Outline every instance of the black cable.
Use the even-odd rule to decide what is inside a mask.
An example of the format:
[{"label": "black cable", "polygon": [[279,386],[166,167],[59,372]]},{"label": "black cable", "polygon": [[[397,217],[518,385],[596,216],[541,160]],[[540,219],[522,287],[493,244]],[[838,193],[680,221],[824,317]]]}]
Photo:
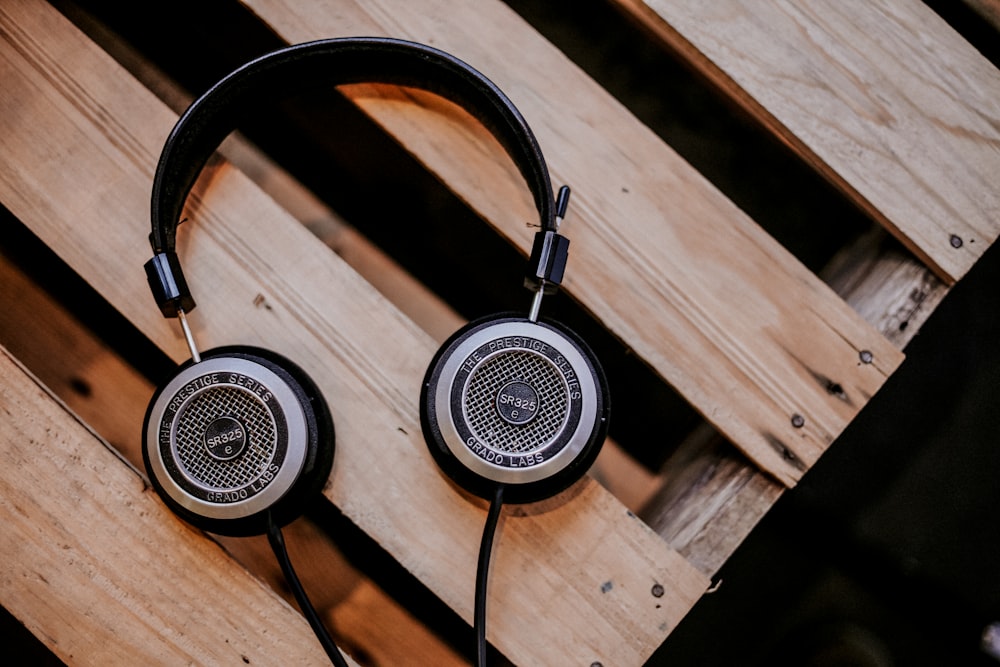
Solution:
[{"label": "black cable", "polygon": [[293,568],[286,549],[280,526],[275,522],[269,511],[267,520],[268,528],[268,540],[275,555],[280,565],[285,578],[298,604],[331,661],[337,667],[348,667],[346,661],[323,624],[316,610],[309,600]]},{"label": "black cable", "polygon": [[474,613],[474,625],[477,641],[477,667],[485,667],[487,646],[486,637],[486,612],[488,573],[495,533],[503,501],[503,484],[497,484],[495,493],[490,505],[483,533],[479,554],[476,579]]}]

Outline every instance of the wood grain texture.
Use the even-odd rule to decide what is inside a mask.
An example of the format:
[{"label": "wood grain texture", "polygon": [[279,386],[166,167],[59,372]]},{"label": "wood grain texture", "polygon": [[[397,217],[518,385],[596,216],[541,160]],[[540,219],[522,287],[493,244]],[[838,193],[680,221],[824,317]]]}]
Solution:
[{"label": "wood grain texture", "polygon": [[[66,406],[139,471],[143,467],[140,448],[142,419],[154,387],[132,367],[6,258],[0,247],[0,344]],[[369,579],[351,565],[330,538],[304,517],[283,528],[287,547],[298,576],[320,614],[337,620],[331,627],[339,644],[365,665],[403,664],[407,658],[418,664],[439,665],[456,664],[455,652]],[[223,549],[248,570],[295,606],[294,599],[265,537],[233,538],[214,536]]]},{"label": "wood grain texture", "polygon": [[615,0],[692,62],[931,266],[949,284],[962,277],[1000,233],[1000,193],[995,186],[995,176],[1000,170],[1000,72],[930,9],[918,0],[808,2],[727,0],[709,3],[692,0]]},{"label": "wood grain texture", "polygon": [[[490,1],[458,6],[444,2],[303,4],[276,0],[253,0],[245,3],[288,42],[360,34],[388,35],[432,44],[459,56],[488,75],[514,100],[538,136],[556,183],[570,183],[575,190],[565,230],[572,243],[565,288],[756,463],[787,485],[794,484],[898,365],[902,356],[823,284],[587,76],[501,3]],[[378,86],[350,87],[349,96],[525,253],[532,233],[524,222],[535,217],[517,173],[485,132],[454,107],[430,95]],[[874,364],[858,365],[862,349],[873,353]]]},{"label": "wood grain texture", "polygon": [[949,287],[930,270],[889,239],[884,231],[877,229],[861,237],[836,255],[824,269],[822,274],[829,284],[863,316],[902,350],[949,292]]},{"label": "wood grain texture", "polygon": [[[155,388],[137,373],[106,345],[87,330],[6,257],[0,248],[0,343],[73,411],[84,418],[101,436],[138,468],[142,466],[139,448],[143,412]],[[103,391],[110,386],[113,391]]]},{"label": "wood grain texture", "polygon": [[[264,345],[306,366],[330,402],[338,432],[338,455],[326,494],[341,510],[466,619],[471,619],[475,562],[485,509],[451,487],[438,472],[420,436],[415,398],[434,343],[312,235],[228,165],[216,163],[201,180],[186,214],[196,222],[183,228],[178,245],[200,306],[190,319],[202,348],[231,343]],[[141,267],[148,254],[148,190],[157,153],[177,117],[43,3],[22,1],[0,8],[0,74],[6,83],[0,101],[0,131],[10,168],[0,173],[0,200],[155,343],[179,360],[185,357],[185,345],[177,329],[158,315],[144,284]],[[595,661],[638,663],[658,645],[705,589],[708,581],[598,485],[588,479],[549,505],[507,514],[493,571],[491,641],[516,662]],[[648,591],[658,581],[673,595],[654,600]]]},{"label": "wood grain texture", "polygon": [[[663,466],[663,483],[639,512],[640,517],[707,576],[714,576],[783,493],[781,485],[751,467],[742,455],[710,428],[702,428],[682,443]],[[887,239],[884,231],[877,229],[846,246],[822,272],[843,298],[901,349],[913,338],[950,289],[928,268]]]},{"label": "wood grain texture", "polygon": [[664,464],[665,482],[640,512],[640,516],[702,572],[710,577],[715,575],[786,489],[755,468],[724,439],[715,434],[702,434],[683,443]]},{"label": "wood grain texture", "polygon": [[326,658],[304,618],[294,609],[240,567],[214,543],[176,519],[154,495],[142,478],[45,390],[0,347],[0,510],[5,536],[0,542],[0,600],[66,664],[92,665],[267,664],[280,654],[290,664],[321,664]]},{"label": "wood grain texture", "polygon": [[436,667],[457,667],[469,664],[446,645],[439,642],[431,644],[410,630],[421,621],[401,607],[390,604],[384,593],[367,579],[354,588],[345,603],[332,609],[327,622],[340,635],[349,636],[349,645],[365,647],[366,664],[387,666],[398,665],[432,665]]}]

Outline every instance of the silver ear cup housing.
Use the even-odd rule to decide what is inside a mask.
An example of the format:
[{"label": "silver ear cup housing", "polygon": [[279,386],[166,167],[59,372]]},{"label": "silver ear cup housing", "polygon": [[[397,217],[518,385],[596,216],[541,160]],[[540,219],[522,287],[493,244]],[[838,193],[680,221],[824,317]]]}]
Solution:
[{"label": "silver ear cup housing", "polygon": [[211,532],[230,535],[263,533],[268,511],[280,525],[301,513],[301,502],[321,489],[332,463],[333,431],[327,408],[312,383],[299,368],[275,354],[249,348],[232,348],[207,352],[199,363],[187,363],[157,392],[148,408],[143,433],[143,453],[147,471],[158,492],[171,508],[189,522]]},{"label": "silver ear cup housing", "polygon": [[598,362],[587,346],[567,329],[551,322],[532,322],[519,316],[482,319],[461,329],[439,350],[425,377],[421,399],[421,422],[428,447],[443,470],[460,486],[487,499],[497,484],[505,485],[505,501],[531,502],[560,492],[585,473],[603,444],[608,422],[607,384]]}]

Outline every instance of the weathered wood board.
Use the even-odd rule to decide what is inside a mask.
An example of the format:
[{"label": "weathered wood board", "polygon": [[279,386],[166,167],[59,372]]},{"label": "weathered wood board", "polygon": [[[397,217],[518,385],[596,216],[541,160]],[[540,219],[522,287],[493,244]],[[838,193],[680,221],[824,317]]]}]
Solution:
[{"label": "weathered wood board", "polygon": [[[46,388],[138,470],[143,468],[140,447],[141,422],[155,386],[75,317],[74,313],[55,301],[13,262],[17,260],[0,253],[0,344]],[[447,644],[350,563],[325,532],[304,517],[285,527],[284,532],[290,556],[313,605],[322,616],[336,620],[331,625],[337,641],[353,656],[359,650],[363,655],[377,658],[376,664],[399,664],[408,660],[421,664],[450,665],[466,664]],[[216,539],[225,551],[290,603],[295,604],[265,537]],[[368,625],[353,621],[368,616],[393,619],[391,623]]]},{"label": "weathered wood board", "polygon": [[892,232],[951,284],[962,276],[1000,234],[1000,194],[994,181],[1000,169],[1000,72],[926,5],[916,0],[805,2],[726,0],[712,3],[665,0],[614,0],[680,52]]},{"label": "weathered wood board", "polygon": [[[995,239],[997,198],[985,188],[997,154],[996,71],[917,2],[890,0],[858,7],[795,6],[768,0],[749,13],[735,0],[711,5],[613,0],[752,113],[917,254],[917,259],[886,243],[880,230],[843,251],[822,275],[813,274],[505,5],[489,0],[467,7],[426,0],[306,4],[277,0],[244,0],[258,19],[286,42],[358,34],[406,37],[452,51],[489,75],[514,99],[539,137],[556,181],[575,188],[565,232],[573,240],[566,292],[704,416],[705,422],[674,450],[661,471],[641,471],[614,446],[594,473],[613,493],[589,479],[551,502],[506,511],[492,572],[490,641],[516,664],[640,664],[670,633],[751,529],[788,487],[796,483],[902,361],[901,350],[948,290]],[[448,484],[425,451],[416,414],[418,385],[436,345],[462,318],[238,140],[214,159],[189,202],[179,247],[200,308],[190,317],[201,348],[240,342],[273,348],[308,368],[334,408],[339,454],[325,497],[460,616],[471,621],[473,571],[486,506]],[[167,514],[135,471],[17,364],[36,371],[134,465],[138,462],[138,418],[152,385],[35,293],[29,306],[5,290],[30,293],[35,287],[2,266],[0,340],[17,338],[21,355],[0,354],[0,399],[15,419],[0,425],[4,455],[25,459],[22,433],[38,442],[75,443],[68,455],[80,472],[95,535],[78,534],[59,519],[64,497],[31,498],[38,479],[6,465],[0,509],[20,512],[29,505],[37,533],[29,550],[5,543],[1,601],[64,661],[85,664],[112,663],[146,637],[141,611],[172,590],[176,599],[160,612],[167,661],[228,662],[215,654],[249,642],[253,664],[285,653],[274,636],[255,642],[250,625],[234,623],[234,646],[210,646],[209,633],[186,634],[185,607],[235,580],[241,601],[301,634],[302,661],[316,660],[314,640],[292,608],[261,540],[221,540],[222,549]],[[114,47],[112,32],[93,42],[41,0],[13,0],[0,6],[0,202],[152,342],[178,362],[188,355],[180,332],[157,313],[144,282],[149,185],[159,150],[182,105],[179,93],[139,57]],[[388,86],[354,85],[342,91],[500,234],[497,241],[527,251],[534,214],[518,175],[495,143],[466,113],[430,94]],[[298,521],[288,531],[325,618],[363,664],[394,664],[408,656],[425,663],[454,664],[463,660],[424,627],[419,609],[401,607],[338,554],[337,538]],[[138,554],[153,549],[124,526],[134,510],[159,530],[184,535],[183,554],[155,554],[170,561],[212,556],[205,574],[183,574],[174,591],[163,576],[151,593],[110,594],[102,579],[91,584],[42,542],[96,544],[120,558],[138,538]],[[57,607],[25,570],[44,562],[46,585],[69,585],[75,593]],[[125,604],[126,638],[114,644],[106,605]],[[44,432],[27,412],[38,402],[61,428]],[[106,472],[119,482],[103,491],[87,481]],[[62,620],[80,613],[88,620],[68,630]],[[770,33],[767,21],[800,28]],[[772,63],[775,50],[795,57]],[[25,317],[38,321],[12,334]]]},{"label": "weathered wood board", "polygon": [[232,560],[219,546],[177,520],[154,495],[142,477],[41,386],[4,349],[0,347],[0,516],[5,526],[0,546],[0,596],[4,604],[64,662],[83,665],[143,664],[266,664],[279,655],[292,664],[318,664],[326,658],[307,624],[294,609]]}]

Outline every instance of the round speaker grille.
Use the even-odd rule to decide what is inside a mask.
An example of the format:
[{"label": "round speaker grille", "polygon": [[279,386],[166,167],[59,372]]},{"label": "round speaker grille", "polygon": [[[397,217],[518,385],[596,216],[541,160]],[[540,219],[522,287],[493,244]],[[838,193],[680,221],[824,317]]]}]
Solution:
[{"label": "round speaker grille", "polygon": [[525,486],[551,478],[573,468],[577,460],[595,449],[591,446],[603,436],[605,408],[595,367],[574,340],[550,325],[512,318],[483,320],[465,327],[447,342],[428,369],[421,409],[422,426],[436,456],[439,452],[451,470],[448,457],[454,457],[455,464],[480,479]]},{"label": "round speaker grille", "polygon": [[296,394],[286,382],[267,367],[247,358],[218,356],[184,367],[155,396],[147,414],[144,450],[151,476],[157,480],[166,495],[186,510],[209,519],[234,519],[251,516],[273,505],[294,485],[306,461],[308,432],[305,414]]},{"label": "round speaker grille", "polygon": [[[238,489],[248,485],[261,477],[274,457],[277,445],[274,417],[256,395],[240,387],[226,386],[209,388],[189,400],[176,419],[176,450],[177,462],[187,475],[207,487],[222,490]],[[229,418],[238,422],[246,436],[246,445],[241,454],[230,460],[220,460],[207,447],[204,435],[211,425],[222,418]]]},{"label": "round speaker grille", "polygon": [[[527,453],[550,444],[567,422],[568,387],[561,374],[546,357],[529,351],[512,351],[496,354],[477,367],[469,379],[463,405],[466,423],[474,435],[489,448],[505,453]],[[519,396],[507,389],[513,384],[524,386]]]}]

